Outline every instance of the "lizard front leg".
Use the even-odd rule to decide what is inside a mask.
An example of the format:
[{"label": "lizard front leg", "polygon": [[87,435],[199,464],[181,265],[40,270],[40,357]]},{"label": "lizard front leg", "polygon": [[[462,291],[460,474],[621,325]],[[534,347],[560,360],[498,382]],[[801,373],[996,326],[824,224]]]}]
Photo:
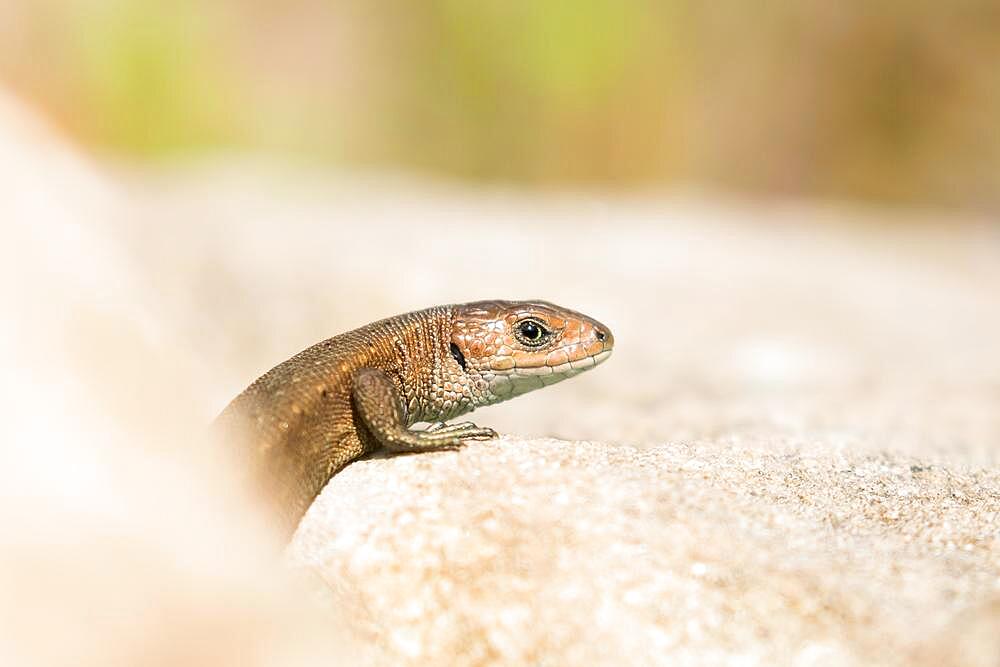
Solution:
[{"label": "lizard front leg", "polygon": [[412,452],[456,449],[464,444],[463,440],[473,439],[480,440],[495,438],[497,434],[492,429],[479,427],[469,421],[431,431],[418,431],[407,429],[403,403],[395,385],[385,373],[373,368],[362,368],[354,373],[352,385],[352,399],[358,416],[366,429],[380,446],[391,451]]}]

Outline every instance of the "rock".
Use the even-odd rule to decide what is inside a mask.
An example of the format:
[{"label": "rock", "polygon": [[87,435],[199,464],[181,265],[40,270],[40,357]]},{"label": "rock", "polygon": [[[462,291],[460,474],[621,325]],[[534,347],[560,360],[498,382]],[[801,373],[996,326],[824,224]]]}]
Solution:
[{"label": "rock", "polygon": [[996,517],[1000,507],[1000,475],[940,468],[916,481],[911,471],[912,458],[851,456],[852,469],[868,471],[863,477],[845,472],[841,453],[792,456],[732,443],[673,444],[644,449],[595,443],[505,438],[498,442],[470,445],[459,452],[375,459],[356,463],[335,477],[308,513],[289,552],[291,563],[316,568],[336,593],[337,606],[348,610],[350,633],[369,638],[384,664],[743,664],[899,664],[947,619],[967,613],[996,581]]}]

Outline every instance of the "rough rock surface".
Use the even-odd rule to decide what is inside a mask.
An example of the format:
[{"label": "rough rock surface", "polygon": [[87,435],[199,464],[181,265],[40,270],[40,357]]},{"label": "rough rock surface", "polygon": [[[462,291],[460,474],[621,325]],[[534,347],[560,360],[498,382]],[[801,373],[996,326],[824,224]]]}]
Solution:
[{"label": "rough rock surface", "polygon": [[[909,457],[844,453],[776,453],[770,446],[708,442],[665,445],[642,449],[593,443],[507,438],[454,453],[363,461],[335,478],[308,515],[290,555],[319,569],[361,631],[384,652],[387,662],[417,664],[911,664],[937,641],[952,643],[969,628],[944,629],[952,619],[986,603],[973,619],[1000,630],[995,599],[1000,556],[1000,473],[942,467]],[[978,655],[1000,657],[1000,635],[980,631]],[[973,664],[945,651],[943,664]]]}]

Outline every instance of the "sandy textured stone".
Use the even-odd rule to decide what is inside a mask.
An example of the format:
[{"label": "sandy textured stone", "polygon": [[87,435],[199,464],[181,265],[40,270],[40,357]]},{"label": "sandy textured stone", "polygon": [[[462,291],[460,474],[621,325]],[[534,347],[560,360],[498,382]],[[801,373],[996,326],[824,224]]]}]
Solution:
[{"label": "sandy textured stone", "polygon": [[[926,465],[910,457],[783,454],[734,444],[686,443],[639,449],[592,443],[507,438],[454,453],[370,460],[354,465],[334,479],[308,514],[290,554],[294,561],[315,566],[350,607],[366,610],[357,627],[383,650],[387,664],[476,664],[903,664],[955,617],[970,614],[998,587],[1000,473]],[[979,631],[968,650],[979,657],[1000,650],[1000,636]],[[955,655],[937,664],[966,664]]]}]

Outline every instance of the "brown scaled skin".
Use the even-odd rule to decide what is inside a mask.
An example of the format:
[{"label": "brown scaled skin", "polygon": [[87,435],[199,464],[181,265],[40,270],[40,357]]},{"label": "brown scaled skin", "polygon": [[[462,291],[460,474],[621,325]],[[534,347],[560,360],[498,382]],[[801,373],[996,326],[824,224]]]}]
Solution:
[{"label": "brown scaled skin", "polygon": [[[270,370],[234,399],[216,420],[215,428],[238,449],[249,473],[277,517],[286,535],[291,535],[305,511],[331,477],[351,461],[376,450],[415,452],[459,448],[465,440],[496,438],[495,431],[466,422],[447,425],[442,423],[484,405],[489,405],[572,376],[597,365],[609,356],[615,342],[609,328],[584,315],[543,301],[484,301],[435,307],[382,320],[316,344]],[[434,422],[427,430],[410,430],[416,422]]]}]

